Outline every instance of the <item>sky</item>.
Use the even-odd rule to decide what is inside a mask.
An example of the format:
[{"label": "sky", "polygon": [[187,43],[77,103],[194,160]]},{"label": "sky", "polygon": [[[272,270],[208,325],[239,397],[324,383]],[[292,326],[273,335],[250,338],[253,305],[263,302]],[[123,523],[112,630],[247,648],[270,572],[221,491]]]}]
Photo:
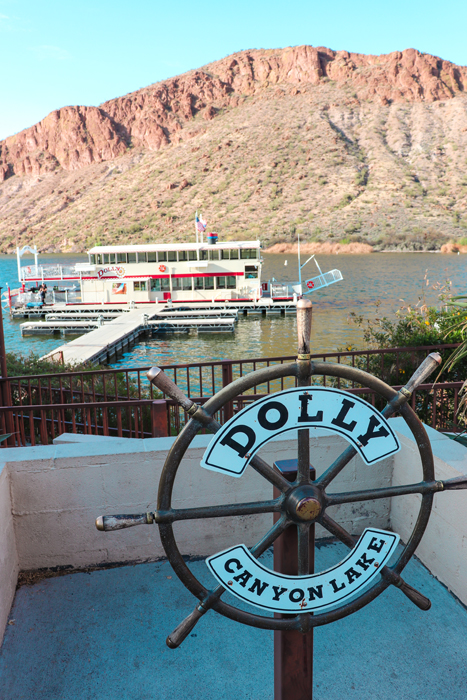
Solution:
[{"label": "sky", "polygon": [[157,0],[80,0],[74,3],[62,0],[0,0],[0,140],[38,122],[53,110],[68,105],[94,105],[222,58],[237,51],[254,48],[277,48],[306,44],[362,53],[382,54],[407,48],[415,48],[462,65],[467,65],[467,1],[402,0],[334,0],[330,2],[310,0],[280,2],[276,0],[238,0],[229,3],[207,0],[178,0],[170,2]]}]

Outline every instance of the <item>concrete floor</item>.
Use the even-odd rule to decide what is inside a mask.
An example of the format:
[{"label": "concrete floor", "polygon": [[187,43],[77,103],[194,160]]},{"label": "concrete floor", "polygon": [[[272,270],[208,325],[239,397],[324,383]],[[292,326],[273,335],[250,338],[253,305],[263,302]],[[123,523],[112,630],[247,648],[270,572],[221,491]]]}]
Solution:
[{"label": "concrete floor", "polygon": [[[193,700],[273,700],[272,633],[239,625],[211,612],[203,618],[179,650],[169,650],[165,644],[166,635],[194,608],[194,600],[178,580],[166,561],[46,579],[31,587],[25,586],[18,590],[0,656],[0,700],[93,700],[103,697],[122,700],[145,697],[160,700],[186,698]],[[393,587],[362,611],[315,631],[315,700],[465,700],[467,696],[467,612],[418,561],[412,561],[405,571],[405,579],[433,600],[430,612],[421,612]],[[345,557],[347,549],[335,544],[320,548],[318,571]],[[198,561],[190,564],[197,575],[208,582],[207,565]]]}]

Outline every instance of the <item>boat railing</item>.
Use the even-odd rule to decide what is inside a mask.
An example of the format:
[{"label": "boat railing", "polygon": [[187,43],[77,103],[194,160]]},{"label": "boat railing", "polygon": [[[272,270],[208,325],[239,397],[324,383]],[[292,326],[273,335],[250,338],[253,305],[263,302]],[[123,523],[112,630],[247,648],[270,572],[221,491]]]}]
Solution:
[{"label": "boat railing", "polygon": [[271,288],[270,295],[272,299],[276,298],[293,297],[293,294],[298,292],[297,291],[292,284],[271,283],[270,288]]},{"label": "boat railing", "polygon": [[[21,288],[10,289],[2,295],[3,309],[16,309],[25,307],[29,304],[39,305],[42,301],[39,291],[35,292]],[[81,303],[81,291],[78,289],[71,289],[56,290],[48,287],[45,299],[45,304],[56,304]]]},{"label": "boat railing", "polygon": [[62,280],[72,278],[79,278],[80,270],[74,265],[65,265],[52,264],[48,265],[33,265],[21,267],[21,281],[34,280],[44,280],[55,279]]}]

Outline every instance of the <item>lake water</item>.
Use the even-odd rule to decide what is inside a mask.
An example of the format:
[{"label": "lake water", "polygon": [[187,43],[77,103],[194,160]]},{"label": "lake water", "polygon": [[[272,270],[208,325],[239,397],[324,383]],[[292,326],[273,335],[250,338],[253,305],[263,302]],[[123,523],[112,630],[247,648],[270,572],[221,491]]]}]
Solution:
[{"label": "lake water", "polygon": [[[318,257],[322,272],[336,268],[341,270],[344,280],[325,289],[309,295],[313,302],[312,352],[331,352],[349,345],[363,347],[362,332],[348,320],[349,312],[354,311],[365,316],[375,316],[377,301],[382,302],[378,313],[392,316],[403,301],[412,305],[424,294],[428,303],[436,304],[438,297],[431,285],[451,279],[455,293],[467,293],[465,256],[422,253],[390,253],[363,255],[323,255]],[[295,317],[290,316],[250,316],[239,320],[234,333],[187,335],[170,335],[141,342],[118,361],[117,366],[129,366],[194,362],[200,361],[288,355],[296,353]],[[21,321],[13,321],[5,312],[4,325],[7,350],[25,355],[31,351],[42,355],[60,346],[64,341],[58,336],[21,338],[19,325]],[[298,279],[296,255],[264,255],[263,280],[274,278],[279,281],[294,281]],[[12,256],[0,256],[0,283],[5,289],[7,281],[12,287],[18,287],[16,258]],[[83,255],[43,255],[39,261],[44,263],[60,261],[63,265],[86,260]],[[303,271],[304,278],[316,276],[317,270],[312,260]],[[424,283],[425,272],[430,285]]]}]

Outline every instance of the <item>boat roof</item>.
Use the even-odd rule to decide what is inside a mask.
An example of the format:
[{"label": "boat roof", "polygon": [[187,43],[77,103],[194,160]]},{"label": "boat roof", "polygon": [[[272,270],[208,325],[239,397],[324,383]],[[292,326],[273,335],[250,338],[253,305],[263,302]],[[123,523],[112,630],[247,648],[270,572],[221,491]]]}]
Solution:
[{"label": "boat roof", "polygon": [[89,254],[102,253],[110,253],[147,252],[154,252],[174,250],[174,251],[185,250],[187,251],[200,249],[200,250],[220,248],[220,249],[245,248],[260,248],[260,240],[254,241],[226,241],[214,244],[210,244],[206,242],[200,243],[175,243],[157,244],[135,245],[122,245],[96,246],[87,251]]}]

